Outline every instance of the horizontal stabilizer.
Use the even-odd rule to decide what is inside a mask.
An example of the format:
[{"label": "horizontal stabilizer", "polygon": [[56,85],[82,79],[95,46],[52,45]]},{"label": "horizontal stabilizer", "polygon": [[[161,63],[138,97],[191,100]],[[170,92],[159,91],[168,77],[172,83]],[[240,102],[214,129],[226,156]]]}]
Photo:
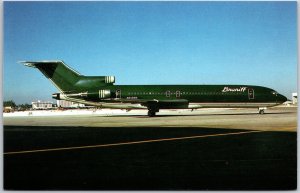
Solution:
[{"label": "horizontal stabilizer", "polygon": [[74,73],[78,75],[80,75],[80,73],[70,67],[63,62],[64,61],[58,60],[51,60],[47,61],[19,61],[19,63],[21,63],[26,66],[36,68],[40,67],[42,68],[46,68],[46,66],[53,65],[53,64],[65,66],[68,69]]},{"label": "horizontal stabilizer", "polygon": [[20,63],[21,63],[25,65],[26,66],[36,68],[35,64],[36,62],[22,61],[17,62]]}]

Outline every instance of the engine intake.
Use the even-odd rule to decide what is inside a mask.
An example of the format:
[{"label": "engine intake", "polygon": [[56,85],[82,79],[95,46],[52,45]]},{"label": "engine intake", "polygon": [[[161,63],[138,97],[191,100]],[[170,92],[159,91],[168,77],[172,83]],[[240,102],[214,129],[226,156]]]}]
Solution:
[{"label": "engine intake", "polygon": [[109,98],[111,97],[111,91],[109,90],[99,90],[99,97],[100,99]]},{"label": "engine intake", "polygon": [[115,83],[115,76],[105,76],[105,83]]}]

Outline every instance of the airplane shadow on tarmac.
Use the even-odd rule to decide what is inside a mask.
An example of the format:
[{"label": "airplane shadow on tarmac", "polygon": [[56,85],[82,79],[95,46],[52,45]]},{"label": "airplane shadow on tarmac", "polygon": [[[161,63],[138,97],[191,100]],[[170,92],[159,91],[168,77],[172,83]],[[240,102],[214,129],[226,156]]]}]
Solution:
[{"label": "airplane shadow on tarmac", "polygon": [[[168,114],[162,115],[155,115],[154,117],[150,117],[146,115],[107,115],[110,117],[127,117],[144,118],[149,118],[166,117],[182,117],[197,116],[201,117],[206,116],[217,116],[232,115],[236,116],[253,115],[260,115],[257,112],[252,112],[254,113],[222,113],[204,114],[200,114],[178,115],[166,115]],[[278,114],[292,114],[295,112],[268,112],[270,113],[266,112],[262,115],[261,116],[267,115]],[[96,116],[99,117],[104,117],[102,116]]]}]

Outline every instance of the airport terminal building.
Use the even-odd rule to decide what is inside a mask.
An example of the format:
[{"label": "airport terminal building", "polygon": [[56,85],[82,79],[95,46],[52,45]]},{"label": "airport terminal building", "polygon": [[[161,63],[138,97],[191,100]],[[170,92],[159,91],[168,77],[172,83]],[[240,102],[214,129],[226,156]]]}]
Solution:
[{"label": "airport terminal building", "polygon": [[32,103],[32,109],[36,110],[41,109],[51,109],[53,107],[53,103],[48,101],[47,102],[43,102],[38,100],[39,101],[33,102]]}]

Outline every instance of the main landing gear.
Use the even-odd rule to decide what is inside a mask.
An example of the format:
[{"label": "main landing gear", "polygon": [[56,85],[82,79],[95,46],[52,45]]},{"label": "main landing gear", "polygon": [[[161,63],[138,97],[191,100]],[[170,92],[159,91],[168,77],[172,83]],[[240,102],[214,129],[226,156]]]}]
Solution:
[{"label": "main landing gear", "polygon": [[159,112],[159,109],[157,108],[148,108],[148,116],[150,117],[154,117],[156,114],[156,112]]},{"label": "main landing gear", "polygon": [[266,107],[262,107],[264,108],[258,108],[259,112],[259,114],[262,114],[260,115],[264,114],[264,112],[266,109]]},{"label": "main landing gear", "polygon": [[148,113],[149,118],[150,117],[154,117],[156,114],[156,112],[152,111],[149,110]]}]

